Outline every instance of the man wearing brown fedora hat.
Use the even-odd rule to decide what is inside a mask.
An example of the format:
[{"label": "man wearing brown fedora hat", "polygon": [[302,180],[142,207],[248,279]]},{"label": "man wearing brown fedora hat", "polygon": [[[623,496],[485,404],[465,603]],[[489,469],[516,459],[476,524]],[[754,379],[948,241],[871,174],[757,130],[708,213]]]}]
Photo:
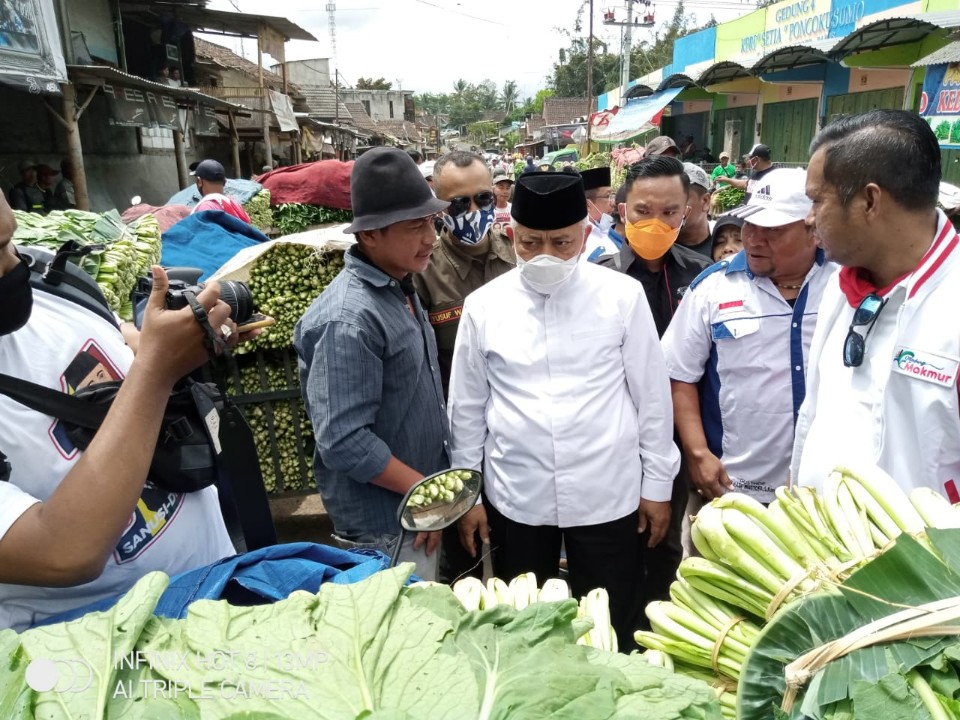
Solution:
[{"label": "man wearing brown fedora hat", "polygon": [[[344,232],[356,234],[357,243],[345,253],[345,268],[297,323],[294,342],[299,359],[302,391],[316,436],[315,467],[318,487],[338,540],[345,548],[368,547],[391,553],[400,533],[396,512],[405,492],[424,476],[449,468],[447,421],[433,329],[413,287],[410,274],[423,271],[429,265],[435,239],[433,217],[449,204],[435,198],[411,156],[396,148],[374,148],[358,158],[351,173],[351,193],[354,221]],[[439,533],[420,533],[404,542],[399,559],[417,563],[416,573],[425,579],[436,579]]]}]

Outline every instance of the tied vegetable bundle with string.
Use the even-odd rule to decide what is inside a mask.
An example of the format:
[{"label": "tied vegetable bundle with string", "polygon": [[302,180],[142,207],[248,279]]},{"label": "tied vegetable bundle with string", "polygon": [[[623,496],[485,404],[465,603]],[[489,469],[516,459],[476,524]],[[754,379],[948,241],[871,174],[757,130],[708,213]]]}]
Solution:
[{"label": "tied vegetable bundle with string", "polygon": [[920,534],[928,527],[960,527],[960,512],[941,496],[928,489],[916,489],[908,497],[891,477],[875,466],[854,471],[840,467],[826,479],[822,495],[809,488],[777,489],[777,499],[767,508],[747,496],[731,492],[705,506],[691,525],[692,540],[703,557],[689,557],[681,563],[669,603],[653,603],[646,608],[652,631],[636,633],[638,644],[668,654],[679,671],[711,672],[720,684],[739,681],[743,665],[761,627],[791,600],[834,587],[859,567],[881,554],[901,533]]}]

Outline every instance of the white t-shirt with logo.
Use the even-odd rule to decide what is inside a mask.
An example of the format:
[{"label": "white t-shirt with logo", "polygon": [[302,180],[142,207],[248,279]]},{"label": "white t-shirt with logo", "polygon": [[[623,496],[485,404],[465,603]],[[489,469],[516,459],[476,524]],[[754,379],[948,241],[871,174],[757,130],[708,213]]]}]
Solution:
[{"label": "white t-shirt with logo", "polygon": [[511,218],[511,211],[512,203],[508,202],[504,208],[494,207],[494,229],[512,239]]},{"label": "white t-shirt with logo", "polygon": [[[101,576],[92,582],[66,589],[0,584],[0,628],[11,627],[19,631],[44,618],[128,590],[141,576],[156,569],[172,574],[196,568],[235,553],[220,512],[217,490],[211,487],[195,493],[179,494],[145,486],[135,509]],[[69,393],[85,386],[124,377],[134,357],[118,331],[107,322],[70,301],[35,290],[32,315],[27,325],[13,334],[0,337],[0,372]],[[0,446],[11,464],[10,483],[0,483],[0,539],[32,504],[47,500],[81,455],[66,436],[58,420],[32,410],[0,394]],[[100,522],[96,515],[86,519],[90,524]]]}]

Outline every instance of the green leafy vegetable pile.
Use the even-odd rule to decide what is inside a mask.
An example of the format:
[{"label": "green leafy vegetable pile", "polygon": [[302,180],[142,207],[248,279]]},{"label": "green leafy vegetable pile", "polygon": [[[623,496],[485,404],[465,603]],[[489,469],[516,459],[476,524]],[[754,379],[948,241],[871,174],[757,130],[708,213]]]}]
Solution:
[{"label": "green leafy vegetable pile", "polygon": [[743,203],[745,195],[744,191],[738,188],[728,185],[723,185],[712,194],[712,201],[718,213],[723,213],[738,207]]},{"label": "green leafy vegetable pile", "polygon": [[611,165],[611,156],[609,152],[595,152],[582,159],[575,162],[574,165],[578,170],[584,170],[602,167],[607,167]]},{"label": "green leafy vegetable pile", "polygon": [[33,213],[14,211],[18,226],[13,237],[15,243],[28,246],[33,245],[55,252],[65,243],[72,240],[83,246],[94,245],[103,246],[103,250],[86,255],[79,264],[96,279],[111,308],[127,321],[132,318],[133,310],[130,295],[139,277],[147,275],[151,265],[159,262],[161,251],[161,234],[156,218],[152,215],[144,215],[128,226],[122,222],[116,210],[101,214],[77,210],[53,211],[45,216]]},{"label": "green leafy vegetable pile", "polygon": [[282,235],[294,234],[305,230],[314,225],[333,223],[348,223],[353,221],[353,215],[351,211],[334,209],[324,207],[294,203],[285,203],[273,208],[273,221],[276,228]]},{"label": "green leafy vegetable pile", "polygon": [[282,350],[264,351],[236,357],[236,374],[227,381],[228,393],[247,397],[242,404],[242,410],[253,432],[266,491],[272,493],[314,490],[313,456],[315,444],[313,432],[301,395],[296,355],[288,348]]},{"label": "green leafy vegetable pile", "polygon": [[[403,588],[412,568],[411,564],[378,573],[357,584],[324,584],[316,595],[300,591],[270,606],[233,607],[222,601],[197,601],[184,621],[159,618],[150,615],[166,585],[166,577],[156,572],[145,577],[110,612],[90,614],[74,622],[23,632],[0,632],[0,647],[8,661],[0,668],[0,710],[5,718],[105,718],[112,720],[258,718],[262,720],[467,720],[512,720],[642,718],[649,720],[718,720],[720,708],[709,686],[653,666],[638,655],[626,656],[577,645],[574,640],[590,623],[576,620],[577,602],[536,603],[520,611],[505,605],[479,612],[464,611],[448,587]],[[47,659],[81,661],[74,666],[90,683],[82,691],[32,690],[27,683],[30,662]],[[71,690],[84,685],[71,679]]]},{"label": "green leafy vegetable pile", "polygon": [[266,189],[262,189],[245,204],[244,208],[250,218],[251,224],[262,231],[270,230],[274,224],[274,219],[272,210],[270,204],[270,191]]}]

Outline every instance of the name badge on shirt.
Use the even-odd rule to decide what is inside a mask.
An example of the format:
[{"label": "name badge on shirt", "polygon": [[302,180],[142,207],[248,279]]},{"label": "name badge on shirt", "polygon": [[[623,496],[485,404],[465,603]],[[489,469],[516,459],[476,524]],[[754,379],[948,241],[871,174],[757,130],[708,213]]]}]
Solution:
[{"label": "name badge on shirt", "polygon": [[895,372],[945,387],[953,387],[956,383],[957,374],[960,367],[960,360],[932,353],[900,346],[897,351],[893,360]]}]

